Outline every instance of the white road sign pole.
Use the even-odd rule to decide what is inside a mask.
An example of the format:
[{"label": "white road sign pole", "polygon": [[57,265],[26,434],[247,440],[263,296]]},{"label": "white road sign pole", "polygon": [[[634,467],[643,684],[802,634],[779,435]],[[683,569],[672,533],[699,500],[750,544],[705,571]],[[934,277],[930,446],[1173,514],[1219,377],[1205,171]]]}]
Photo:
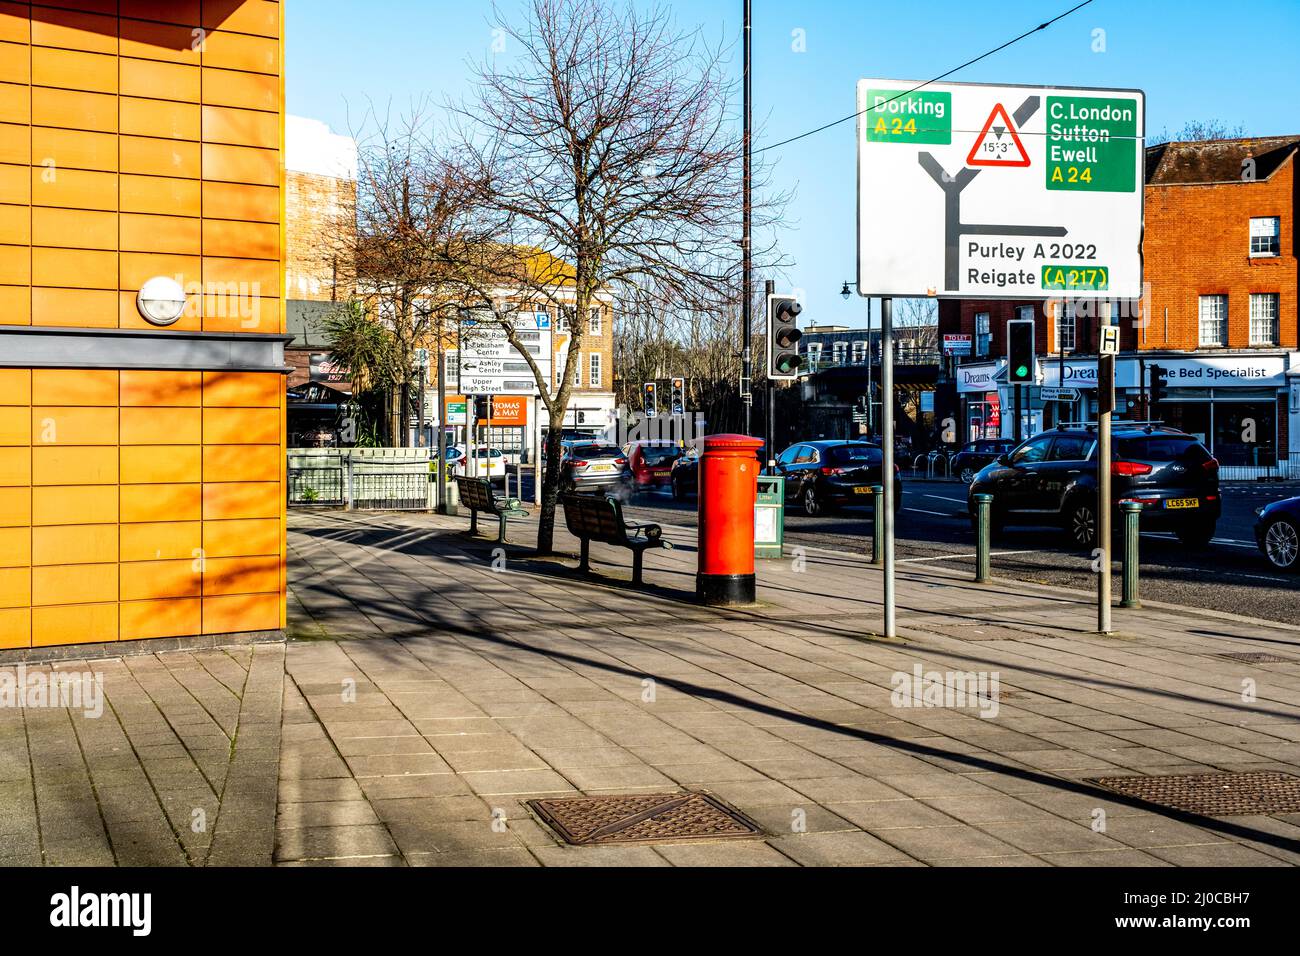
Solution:
[{"label": "white road sign pole", "polygon": [[884,507],[883,525],[884,533],[883,551],[884,567],[883,601],[884,605],[884,638],[896,638],[894,532],[895,485],[893,480],[895,459],[894,375],[893,360],[892,298],[883,298],[882,305],[881,400],[882,404],[882,500],[875,501],[875,507]]}]

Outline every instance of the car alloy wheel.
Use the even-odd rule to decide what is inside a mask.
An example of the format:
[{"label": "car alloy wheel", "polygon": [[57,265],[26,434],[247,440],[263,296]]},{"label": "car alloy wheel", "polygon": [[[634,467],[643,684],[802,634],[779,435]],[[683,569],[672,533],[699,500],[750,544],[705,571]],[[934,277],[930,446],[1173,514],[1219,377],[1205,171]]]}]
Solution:
[{"label": "car alloy wheel", "polygon": [[1266,557],[1276,567],[1283,570],[1296,570],[1297,560],[1300,555],[1300,532],[1289,520],[1282,518],[1272,523],[1265,532],[1264,547]]},{"label": "car alloy wheel", "polygon": [[959,476],[962,482],[968,485],[972,483],[976,474],[975,470],[969,467],[963,467]]},{"label": "car alloy wheel", "polygon": [[818,498],[814,487],[810,485],[805,489],[803,497],[804,510],[810,516],[817,516],[821,514],[823,509],[821,504]]},{"label": "car alloy wheel", "polygon": [[1095,508],[1088,502],[1078,502],[1070,509],[1069,526],[1069,531],[1072,541],[1082,547],[1090,547],[1096,542],[1096,519]]}]

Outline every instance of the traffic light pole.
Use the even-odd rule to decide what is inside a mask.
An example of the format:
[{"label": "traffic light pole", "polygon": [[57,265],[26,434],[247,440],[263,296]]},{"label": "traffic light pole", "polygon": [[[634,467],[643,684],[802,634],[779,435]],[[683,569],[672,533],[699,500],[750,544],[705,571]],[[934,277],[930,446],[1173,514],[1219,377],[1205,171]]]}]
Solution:
[{"label": "traffic light pole", "polygon": [[896,495],[894,478],[895,456],[895,427],[893,393],[894,379],[893,356],[892,298],[883,298],[882,303],[882,348],[880,381],[882,396],[882,476],[883,494],[875,507],[884,507],[884,547],[883,551],[884,563],[884,638],[896,638],[895,591],[894,513]]},{"label": "traffic light pole", "polygon": [[[776,439],[775,393],[776,395],[775,383],[771,377],[769,368],[766,384],[766,413],[767,421],[765,451],[765,463],[769,470],[774,468],[776,452],[774,446]],[[775,294],[775,284],[773,280],[765,280],[765,302],[771,296]]]},{"label": "traffic light pole", "polygon": [[751,435],[752,391],[752,321],[752,257],[751,252],[752,206],[751,198],[752,146],[752,0],[743,0],[743,174],[742,297],[742,372],[741,391],[744,419],[744,435]]}]

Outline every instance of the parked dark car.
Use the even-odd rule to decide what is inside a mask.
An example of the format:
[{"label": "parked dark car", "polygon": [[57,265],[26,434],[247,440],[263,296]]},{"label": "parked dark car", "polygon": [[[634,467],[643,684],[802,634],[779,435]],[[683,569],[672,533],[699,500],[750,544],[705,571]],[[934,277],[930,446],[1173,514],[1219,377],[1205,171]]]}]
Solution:
[{"label": "parked dark car", "polygon": [[[968,491],[968,508],[975,521],[975,494],[992,494],[992,527],[996,532],[1007,525],[1059,525],[1073,544],[1085,549],[1095,546],[1097,530],[1097,436],[1095,426],[1060,428],[1035,435],[978,473]],[[1118,422],[1113,426],[1112,485],[1113,528],[1121,529],[1120,502],[1135,501],[1142,505],[1140,527],[1144,530],[1172,531],[1188,547],[1203,547],[1211,541],[1221,510],[1218,462],[1195,437],[1168,427],[1142,426]]]},{"label": "parked dark car", "polygon": [[561,465],[560,485],[563,492],[588,491],[606,491],[619,488],[624,483],[624,470],[628,460],[616,445],[603,441],[577,440],[565,442]]},{"label": "parked dark car", "polygon": [[950,464],[950,473],[969,485],[979,471],[993,463],[1001,456],[1009,453],[1017,446],[1013,439],[998,438],[1000,439],[982,439],[971,442],[961,448],[952,458]]},{"label": "parked dark car", "polygon": [[[699,449],[686,449],[683,456],[673,462],[671,474],[671,482],[674,498],[681,500],[698,493],[699,475]],[[761,467],[766,467],[764,448],[761,447],[754,452]]]},{"label": "parked dark car", "polygon": [[626,458],[625,477],[630,490],[641,491],[670,486],[671,482],[672,467],[674,462],[683,456],[684,450],[680,445],[664,440],[642,440],[631,443],[623,448]]},{"label": "parked dark car", "polygon": [[[792,445],[776,458],[777,472],[786,478],[786,501],[797,501],[809,516],[825,515],[839,506],[854,504],[875,504],[871,486],[882,483],[883,452],[878,446],[864,442],[838,440],[806,442]],[[895,511],[901,507],[902,487],[898,466],[894,465]]]},{"label": "parked dark car", "polygon": [[673,462],[670,477],[674,499],[682,500],[698,493],[699,473],[699,451],[695,449],[688,449],[683,456],[678,458]]},{"label": "parked dark car", "polygon": [[1286,571],[1300,571],[1300,497],[1293,497],[1269,504],[1256,510],[1258,520],[1255,526],[1255,535],[1260,550],[1273,567]]}]

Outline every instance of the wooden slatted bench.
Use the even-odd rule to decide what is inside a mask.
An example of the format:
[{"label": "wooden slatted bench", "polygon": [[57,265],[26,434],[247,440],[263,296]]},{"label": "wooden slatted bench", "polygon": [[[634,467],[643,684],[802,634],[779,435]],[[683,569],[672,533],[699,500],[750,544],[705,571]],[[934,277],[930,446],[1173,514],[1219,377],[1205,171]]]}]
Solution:
[{"label": "wooden slatted bench", "polygon": [[633,554],[633,585],[642,585],[642,567],[644,551],[655,548],[673,549],[672,543],[663,538],[661,526],[654,524],[638,524],[625,521],[621,504],[616,498],[569,494],[562,499],[567,528],[572,535],[580,540],[581,546],[579,571],[590,574],[589,552],[591,540],[631,550]]},{"label": "wooden slatted bench", "polygon": [[484,478],[456,477],[460,505],[469,509],[471,513],[471,523],[469,532],[472,536],[478,533],[478,515],[482,513],[494,516],[498,519],[499,525],[497,543],[506,544],[507,520],[512,517],[527,517],[530,513],[523,509],[519,500],[494,493],[490,481]]}]

